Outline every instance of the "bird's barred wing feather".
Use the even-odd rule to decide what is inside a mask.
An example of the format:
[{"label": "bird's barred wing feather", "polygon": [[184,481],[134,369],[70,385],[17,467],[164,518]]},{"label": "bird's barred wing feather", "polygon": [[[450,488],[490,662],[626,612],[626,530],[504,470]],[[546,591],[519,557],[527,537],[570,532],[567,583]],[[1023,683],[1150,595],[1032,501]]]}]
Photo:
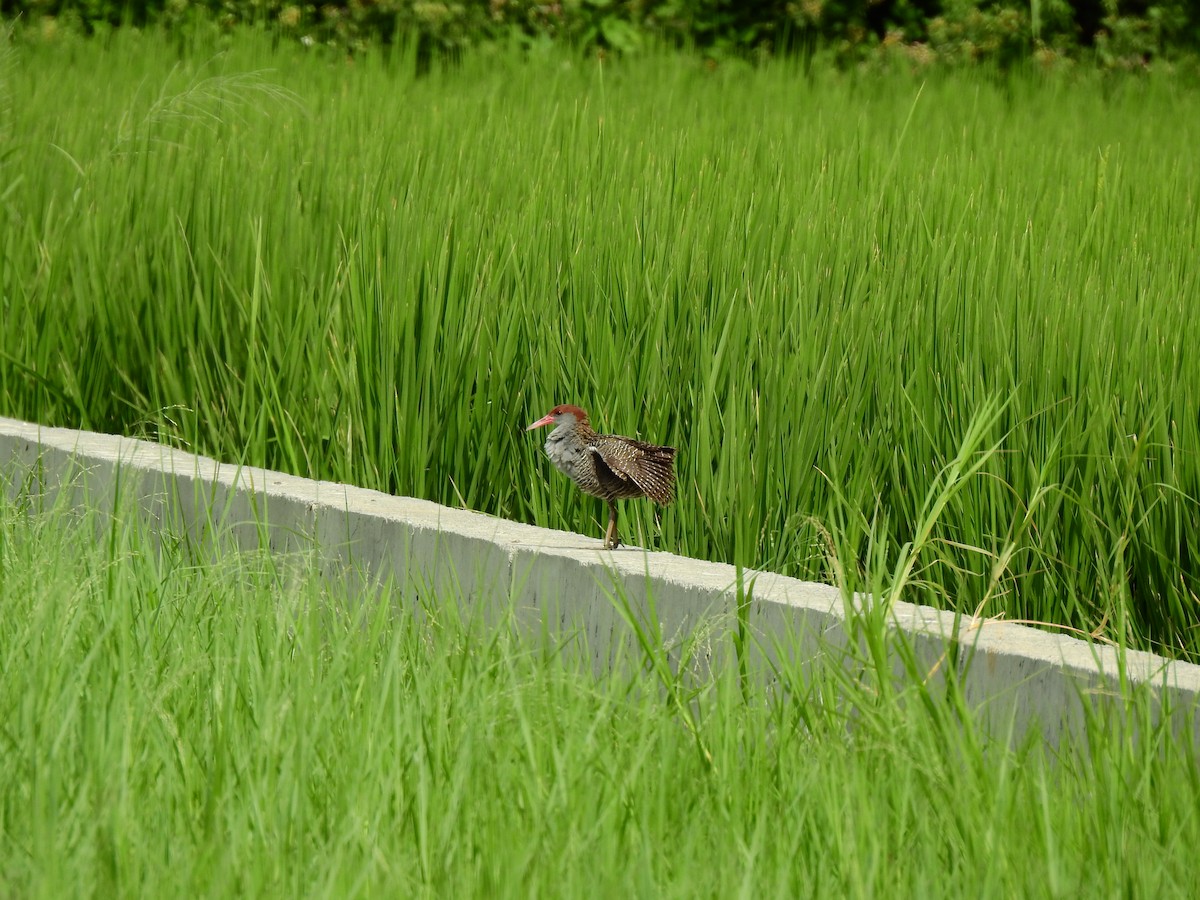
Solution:
[{"label": "bird's barred wing feather", "polygon": [[675,481],[673,462],[677,452],[675,448],[655,445],[627,438],[613,438],[599,434],[588,448],[613,475],[625,482],[631,482],[633,486],[659,504],[665,505],[673,502]]}]

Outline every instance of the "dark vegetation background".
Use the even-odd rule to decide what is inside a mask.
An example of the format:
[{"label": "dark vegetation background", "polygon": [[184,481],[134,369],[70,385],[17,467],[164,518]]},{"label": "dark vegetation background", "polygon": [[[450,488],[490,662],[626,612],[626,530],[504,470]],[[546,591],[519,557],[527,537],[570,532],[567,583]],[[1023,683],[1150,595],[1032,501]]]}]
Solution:
[{"label": "dark vegetation background", "polygon": [[0,0],[0,12],[23,30],[48,37],[63,33],[99,34],[116,26],[194,25],[225,30],[245,23],[270,28],[281,37],[358,52],[402,43],[416,46],[418,66],[488,44],[566,42],[603,52],[634,53],[649,43],[691,47],[713,56],[795,55],[810,58],[823,56],[840,65],[856,65],[883,57],[901,57],[917,67],[985,61],[1003,66],[1031,60],[1044,66],[1089,61],[1104,68],[1135,69],[1195,58],[1200,51],[1200,3],[1195,0],[561,0],[461,0],[452,3],[423,0],[179,0]]}]

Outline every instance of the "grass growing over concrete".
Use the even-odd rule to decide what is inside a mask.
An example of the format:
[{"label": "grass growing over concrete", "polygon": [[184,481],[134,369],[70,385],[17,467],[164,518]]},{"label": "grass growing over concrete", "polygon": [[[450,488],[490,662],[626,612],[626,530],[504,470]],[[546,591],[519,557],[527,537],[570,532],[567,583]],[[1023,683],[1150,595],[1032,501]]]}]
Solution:
[{"label": "grass growing over concrete", "polygon": [[[5,502],[0,507],[0,772],[0,892],[8,896],[457,896],[1112,896],[1187,896],[1194,888],[1194,849],[1200,839],[1200,777],[1194,751],[1154,726],[1144,697],[1130,697],[1127,714],[1095,724],[1088,747],[1048,751],[1037,741],[1013,750],[984,740],[971,713],[920,688],[898,688],[865,657],[849,668],[833,654],[807,673],[782,672],[784,691],[769,695],[727,670],[700,684],[631,660],[624,674],[596,677],[568,647],[527,641],[458,613],[458,600],[390,586],[352,602],[302,559],[229,552],[196,554],[183,541],[153,540],[136,526],[87,514]],[[685,691],[686,717],[663,696]]]},{"label": "grass growing over concrete", "polygon": [[[830,580],[832,555],[864,569],[871,545],[910,567],[906,599],[1056,624],[1194,660],[1200,658],[1199,451],[1198,267],[1200,171],[1188,163],[1200,138],[1200,98],[1171,81],[956,77],[927,81],[804,74],[779,63],[754,69],[661,56],[605,65],[570,58],[468,59],[456,71],[416,81],[375,57],[329,58],[241,35],[223,52],[122,32],[104,42],[10,48],[0,125],[4,329],[0,330],[0,410],[42,422],[146,435],[216,455],[598,534],[599,507],[553,476],[523,426],[558,401],[584,404],[600,427],[680,446],[680,501],[655,523],[647,505],[627,504],[626,536],[645,545]],[[981,410],[995,401],[981,466],[921,535],[927,507]]]}]

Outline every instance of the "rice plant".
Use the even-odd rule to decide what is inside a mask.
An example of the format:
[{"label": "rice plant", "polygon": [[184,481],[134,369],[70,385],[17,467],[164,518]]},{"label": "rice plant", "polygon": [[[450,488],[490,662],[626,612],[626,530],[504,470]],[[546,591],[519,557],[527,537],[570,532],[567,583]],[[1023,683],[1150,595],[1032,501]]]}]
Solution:
[{"label": "rice plant", "polygon": [[[925,547],[905,581],[904,599],[1042,623],[1186,658],[1200,659],[1197,547],[1197,327],[1198,171],[1188,162],[1200,136],[1198,95],[1168,78],[960,74],[927,78],[801,72],[784,62],[709,67],[665,52],[613,63],[554,53],[472,58],[421,80],[380,56],[337,57],[240,34],[221,51],[201,37],[183,47],[151,33],[117,33],[105,42],[15,45],[0,201],[4,327],[0,332],[0,412],[41,422],[141,435],[217,456],[459,505],[544,525],[577,529],[596,508],[556,481],[522,426],[559,401],[585,406],[599,428],[679,446],[680,501],[656,519],[652,510],[628,509],[628,539],[637,544],[834,581],[825,535],[836,533],[845,565],[866,569],[868,543],[879,539],[895,563],[914,541]],[[922,535],[923,511],[981,412],[994,409],[978,465]]]},{"label": "rice plant", "polygon": [[618,673],[594,675],[585,645],[521,639],[505,622],[487,627],[471,615],[467,597],[426,594],[402,577],[366,579],[354,595],[314,559],[238,552],[222,543],[203,549],[132,519],[43,505],[5,483],[0,502],[0,646],[0,887],[10,896],[267,896],[358,897],[405,894],[471,896],[919,895],[1018,896],[1190,896],[1200,827],[1200,784],[1194,747],[1156,717],[1157,698],[1132,692],[1112,715],[1097,715],[1086,738],[1050,750],[1036,739],[1014,746],[988,739],[954,690],[893,682],[891,665],[829,653],[778,671],[777,691],[729,666],[696,683],[671,669],[661,635],[637,626],[642,611],[620,597],[635,658]]}]

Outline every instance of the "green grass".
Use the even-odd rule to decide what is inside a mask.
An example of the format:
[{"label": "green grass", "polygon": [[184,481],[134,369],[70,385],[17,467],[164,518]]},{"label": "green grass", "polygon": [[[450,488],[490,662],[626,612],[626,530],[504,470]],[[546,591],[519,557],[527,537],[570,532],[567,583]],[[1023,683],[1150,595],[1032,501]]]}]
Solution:
[{"label": "green grass", "polygon": [[[1200,172],[1190,163],[1200,138],[1200,96],[1171,79],[997,78],[983,72],[930,79],[801,73],[783,64],[707,69],[692,59],[662,55],[610,65],[565,57],[468,59],[456,70],[417,81],[377,57],[333,58],[241,34],[224,52],[121,31],[106,41],[10,46],[0,110],[1,412],[41,422],[144,435],[220,457],[412,495],[598,536],[601,509],[552,472],[523,426],[560,401],[586,406],[598,427],[680,446],[680,499],[655,522],[648,504],[626,503],[624,535],[645,545],[821,579],[864,573],[872,545],[909,570],[905,599],[1063,625],[1128,645],[1200,660],[1199,545],[1200,327],[1197,322]],[[930,522],[927,506],[975,421],[990,403],[1002,404],[977,444],[990,452]]]},{"label": "green grass", "polygon": [[850,667],[832,650],[804,674],[786,669],[774,694],[730,669],[695,683],[652,664],[664,651],[649,638],[644,665],[597,678],[579,655],[459,615],[459,597],[430,597],[413,585],[389,584],[353,601],[304,558],[191,550],[183,541],[153,539],[131,522],[4,500],[0,509],[0,794],[0,893],[6,896],[801,896],[1190,896],[1200,832],[1200,776],[1194,748],[1153,724],[1153,702],[1134,694],[1114,717],[1093,721],[1089,739],[1050,751],[1038,739],[1013,748],[986,740],[956,694],[899,686],[866,655]]}]

